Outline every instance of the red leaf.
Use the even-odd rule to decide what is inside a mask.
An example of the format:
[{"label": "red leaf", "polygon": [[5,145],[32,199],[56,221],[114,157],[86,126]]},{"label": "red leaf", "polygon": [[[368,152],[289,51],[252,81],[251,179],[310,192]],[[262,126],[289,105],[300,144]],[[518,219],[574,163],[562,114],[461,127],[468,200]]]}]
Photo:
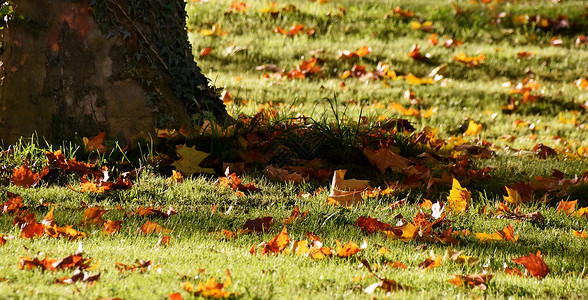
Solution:
[{"label": "red leaf", "polygon": [[516,263],[523,265],[527,270],[530,274],[532,276],[540,279],[546,277],[550,271],[549,267],[547,266],[542,258],[540,250],[535,254],[531,253],[528,255],[524,256],[511,260]]}]

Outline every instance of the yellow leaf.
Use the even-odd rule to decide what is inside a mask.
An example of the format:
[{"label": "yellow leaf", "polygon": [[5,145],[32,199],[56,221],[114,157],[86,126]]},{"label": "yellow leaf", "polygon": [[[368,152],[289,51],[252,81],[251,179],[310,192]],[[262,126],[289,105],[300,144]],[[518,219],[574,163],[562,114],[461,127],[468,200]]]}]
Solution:
[{"label": "yellow leaf", "polygon": [[523,200],[517,190],[513,189],[511,189],[505,186],[505,188],[508,194],[508,196],[503,196],[504,200],[510,203],[515,204],[519,204],[523,203]]},{"label": "yellow leaf", "polygon": [[195,149],[195,146],[191,147],[186,147],[188,146],[184,145],[179,149],[178,148],[177,153],[181,158],[172,164],[172,166],[175,166],[177,170],[187,175],[190,175],[196,173],[202,173],[215,174],[214,169],[210,168],[203,168],[199,166],[204,159],[209,156],[209,154]]},{"label": "yellow leaf", "polygon": [[453,181],[452,189],[450,190],[450,194],[447,198],[449,205],[449,210],[455,213],[460,213],[464,212],[468,210],[471,197],[471,192],[464,188],[462,188],[458,180],[454,178]]},{"label": "yellow leaf", "polygon": [[363,201],[361,193],[367,189],[369,182],[368,180],[344,179],[345,174],[347,170],[336,170],[333,175],[333,179],[330,193],[328,197],[328,201],[335,201],[341,205],[346,206],[352,205]]},{"label": "yellow leaf", "polygon": [[467,129],[464,133],[464,135],[473,135],[471,136],[478,134],[482,129],[482,125],[480,124],[475,123],[473,120],[469,120],[468,128]]}]

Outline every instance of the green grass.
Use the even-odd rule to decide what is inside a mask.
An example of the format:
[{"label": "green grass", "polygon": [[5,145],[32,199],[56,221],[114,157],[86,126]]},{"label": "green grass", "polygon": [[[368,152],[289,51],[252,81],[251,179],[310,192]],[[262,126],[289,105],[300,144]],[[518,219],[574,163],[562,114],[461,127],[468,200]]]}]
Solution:
[{"label": "green grass", "polygon": [[[472,235],[462,236],[450,249],[481,260],[466,266],[444,259],[441,266],[424,272],[418,265],[432,253],[443,256],[449,245],[416,240],[398,241],[379,233],[368,235],[353,225],[359,216],[369,216],[395,226],[399,213],[409,221],[418,213],[421,200],[446,201],[448,186],[435,187],[430,195],[425,189],[406,190],[394,196],[376,197],[348,209],[326,205],[329,182],[313,182],[296,185],[268,181],[258,169],[242,178],[261,187],[261,192],[243,196],[215,185],[212,177],[192,177],[177,185],[166,182],[170,166],[149,167],[145,159],[155,151],[149,145],[134,155],[122,156],[118,148],[99,157],[98,163],[108,165],[114,174],[145,166],[130,190],[103,194],[78,193],[65,186],[79,187],[79,176],[50,173],[36,188],[22,189],[9,182],[13,169],[28,161],[34,169],[44,167],[44,151],[62,148],[68,158],[87,159],[88,155],[72,144],[54,146],[24,141],[11,147],[12,152],[0,155],[0,202],[6,201],[6,191],[19,194],[40,222],[49,209],[38,203],[55,203],[55,220],[59,226],[71,225],[89,235],[82,240],[84,255],[99,263],[90,274],[102,274],[96,284],[58,285],[54,280],[72,275],[73,271],[19,270],[20,257],[61,258],[74,253],[79,243],[62,238],[22,239],[11,214],[0,214],[0,234],[15,235],[0,250],[0,295],[10,299],[91,299],[117,297],[124,299],[163,299],[176,292],[191,298],[181,285],[188,280],[195,284],[213,277],[223,283],[229,268],[233,283],[225,289],[244,299],[364,299],[369,297],[363,290],[378,279],[352,280],[369,273],[359,260],[366,259],[372,267],[400,260],[408,269],[382,268],[375,273],[413,289],[391,293],[390,298],[586,298],[588,259],[585,254],[588,240],[572,236],[572,230],[587,230],[588,219],[560,214],[554,206],[558,201],[579,199],[582,207],[588,205],[588,189],[583,184],[563,195],[549,195],[549,204],[535,203],[520,205],[522,214],[539,210],[546,220],[542,223],[498,219],[477,213],[484,205],[494,211],[505,194],[502,186],[537,176],[550,176],[553,168],[562,171],[569,179],[588,170],[588,159],[565,157],[562,149],[587,147],[587,110],[580,105],[588,101],[588,90],[580,90],[571,82],[588,75],[588,45],[574,46],[577,35],[588,32],[584,1],[510,1],[506,4],[485,5],[464,1],[455,1],[466,13],[455,15],[456,10],[449,2],[429,0],[403,1],[329,1],[324,4],[308,1],[296,1],[296,11],[281,12],[276,19],[261,10],[269,6],[269,1],[252,1],[247,13],[224,14],[232,1],[188,2],[188,26],[196,57],[205,46],[215,48],[211,54],[196,61],[215,85],[227,89],[236,101],[227,108],[234,116],[255,114],[262,107],[279,110],[275,122],[251,129],[278,130],[285,121],[299,113],[313,119],[316,139],[327,138],[324,150],[332,168],[345,167],[358,179],[368,178],[378,185],[398,179],[399,174],[380,174],[372,167],[353,164],[360,139],[355,121],[364,115],[372,124],[379,116],[408,118],[418,132],[426,126],[439,129],[439,138],[460,137],[469,118],[484,126],[478,136],[464,138],[474,143],[482,139],[494,144],[495,157],[471,160],[474,168],[493,167],[491,180],[474,180],[466,187],[473,192],[469,214],[447,214],[454,230],[470,230]],[[277,235],[296,204],[309,215],[301,222],[286,226],[291,240],[304,240],[307,232],[318,234],[326,247],[336,248],[336,241],[361,243],[365,238],[369,247],[352,257],[317,260],[284,253],[276,255],[251,255],[248,249]],[[357,63],[372,71],[381,60],[399,75],[411,73],[421,77],[446,62],[444,79],[429,85],[411,85],[405,81],[361,81],[356,78],[341,79],[337,76]],[[149,219],[173,231],[169,247],[156,246],[161,235],[143,236],[136,231],[149,218],[130,215],[138,206],[174,207],[179,213],[166,219]],[[264,79],[256,66],[273,63],[287,72],[314,54],[325,60],[322,78],[288,79]],[[512,112],[503,112],[501,106],[508,104],[510,87],[502,86],[507,80],[515,84],[523,80],[532,71],[544,94],[536,103],[524,103]],[[506,275],[502,267],[516,265],[510,260],[540,250],[551,271],[544,280]],[[101,235],[101,227],[80,227],[84,203],[109,209],[103,219],[123,220],[121,231],[110,236]],[[526,14],[553,18],[566,14],[572,27],[556,31],[514,24],[511,18]],[[410,21],[389,15],[397,5],[415,12],[419,21],[432,21],[441,43],[433,48],[426,40],[432,33],[411,29]],[[238,235],[235,239],[225,239],[218,233],[223,230],[239,231],[248,219],[271,216],[276,221],[266,233]],[[423,100],[414,109],[438,108],[430,118],[407,117],[388,108],[393,101],[410,108],[410,101],[403,96],[408,89]],[[494,275],[486,290],[460,288],[448,282],[454,276],[483,272]],[[222,160],[236,160],[235,142],[229,138],[196,145]],[[511,223],[520,239],[516,242],[481,242],[472,233],[491,233]],[[505,146],[528,151],[540,142],[559,151],[557,158],[541,159],[529,151],[522,155],[504,150]],[[315,35],[282,36],[272,32],[275,27],[288,28],[296,23],[315,28]],[[131,264],[138,260],[151,260],[156,268],[143,273],[117,271],[115,263]],[[452,58],[462,52],[472,56],[484,52],[487,60],[479,66],[470,69]],[[339,50],[355,51],[362,46],[372,47],[372,54],[350,61],[337,61]],[[307,142],[291,128],[278,141],[292,148]],[[433,58],[428,62],[414,61],[406,55],[414,43]],[[409,143],[413,136],[398,136],[403,153],[413,157],[423,152]],[[197,32],[216,24],[229,33],[225,36],[203,36]],[[445,36],[465,41],[462,46],[448,49],[442,46]],[[559,112],[568,120],[574,115],[579,125],[560,123]],[[313,193],[320,186],[328,189],[312,197],[298,197],[299,193]],[[562,47],[550,46],[551,37],[562,37]],[[518,51],[536,52],[533,57],[517,59]],[[498,26],[490,23],[501,12],[506,12]],[[405,198],[405,204],[390,210],[391,203]],[[225,50],[236,47],[244,50],[229,54]],[[383,246],[390,250],[384,255],[377,251]],[[289,3],[279,2],[276,8],[281,9]],[[509,135],[517,137],[511,141],[501,137]],[[530,123],[518,127],[517,120]],[[380,290],[373,296],[386,297]]]}]

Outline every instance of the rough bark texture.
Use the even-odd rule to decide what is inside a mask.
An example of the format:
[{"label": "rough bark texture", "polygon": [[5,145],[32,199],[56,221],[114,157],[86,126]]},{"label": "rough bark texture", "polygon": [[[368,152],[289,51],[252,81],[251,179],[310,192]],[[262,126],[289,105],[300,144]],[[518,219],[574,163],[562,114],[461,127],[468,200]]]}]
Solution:
[{"label": "rough bark texture", "polygon": [[222,102],[194,61],[185,28],[185,4],[183,0],[76,0],[13,0],[13,15],[1,33],[3,44],[0,60],[0,138],[5,146],[13,143],[22,136],[29,137],[35,133],[51,142],[56,142],[95,135],[103,131],[110,137],[126,144],[138,138],[150,139],[156,128],[177,128],[190,125],[204,118],[214,117],[221,122],[228,118]]}]

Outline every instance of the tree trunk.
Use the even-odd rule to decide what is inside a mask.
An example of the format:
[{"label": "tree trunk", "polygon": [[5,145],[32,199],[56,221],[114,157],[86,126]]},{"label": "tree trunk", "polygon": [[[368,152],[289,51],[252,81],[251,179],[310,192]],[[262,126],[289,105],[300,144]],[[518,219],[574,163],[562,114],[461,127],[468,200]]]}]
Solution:
[{"label": "tree trunk", "polygon": [[155,128],[171,128],[188,127],[204,119],[215,118],[220,123],[230,120],[216,90],[211,86],[194,61],[185,26],[185,2],[181,0],[42,0],[12,0],[13,11],[1,32],[2,48],[0,55],[0,138],[5,146],[14,143],[22,136],[29,137],[34,134],[53,143],[97,134],[103,131],[111,138],[127,144],[139,138],[148,139],[155,133]]}]

